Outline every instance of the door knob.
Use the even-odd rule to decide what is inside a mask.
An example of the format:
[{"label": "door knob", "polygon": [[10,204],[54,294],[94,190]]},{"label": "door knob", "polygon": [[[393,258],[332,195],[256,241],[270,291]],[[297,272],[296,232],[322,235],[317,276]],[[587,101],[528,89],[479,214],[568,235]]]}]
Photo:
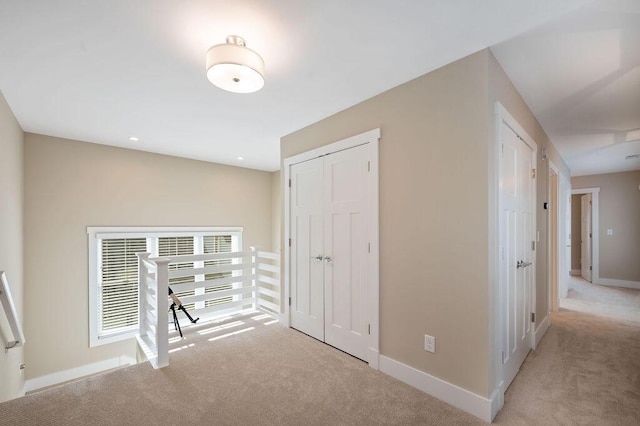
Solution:
[{"label": "door knob", "polygon": [[517,269],[522,268],[528,267],[529,266],[533,264],[530,262],[525,262],[521,260],[522,261],[518,261],[516,265],[517,267]]},{"label": "door knob", "polygon": [[332,260],[331,257],[327,256],[324,258],[325,262],[329,263],[333,261]]},{"label": "door knob", "polygon": [[314,259],[319,262],[323,260],[323,256],[321,255],[317,255],[319,256],[311,257],[311,259]]}]

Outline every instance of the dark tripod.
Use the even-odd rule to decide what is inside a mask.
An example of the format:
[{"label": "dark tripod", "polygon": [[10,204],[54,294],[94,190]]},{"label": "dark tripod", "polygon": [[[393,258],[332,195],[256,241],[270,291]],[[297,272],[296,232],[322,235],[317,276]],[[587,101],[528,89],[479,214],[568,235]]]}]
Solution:
[{"label": "dark tripod", "polygon": [[182,310],[187,317],[191,323],[195,324],[199,319],[198,317],[194,320],[182,304],[179,298],[175,295],[170,287],[168,289],[168,293],[171,298],[173,303],[169,306],[173,316],[174,328],[178,331],[182,339],[183,338],[183,334],[179,323],[176,311],[176,306],[180,310]]}]

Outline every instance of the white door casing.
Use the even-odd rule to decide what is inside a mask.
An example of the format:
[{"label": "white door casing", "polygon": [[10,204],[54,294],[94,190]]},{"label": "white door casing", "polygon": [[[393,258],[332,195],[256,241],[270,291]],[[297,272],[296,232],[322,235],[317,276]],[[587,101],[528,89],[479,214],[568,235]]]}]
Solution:
[{"label": "white door casing", "polygon": [[535,254],[534,247],[536,223],[535,216],[536,182],[535,175],[537,146],[504,108],[498,108],[499,118],[498,134],[499,140],[499,254],[498,263],[499,285],[499,351],[502,388],[506,389],[514,378],[527,355],[534,345],[534,336],[531,315],[535,306]]},{"label": "white door casing", "polygon": [[552,312],[557,312],[559,308],[559,276],[558,272],[561,258],[559,240],[561,239],[559,230],[562,226],[560,219],[561,204],[560,203],[560,176],[557,167],[549,160],[549,192],[548,197],[549,201],[548,208],[548,252],[548,259],[547,263],[548,267],[548,306],[547,313]]},{"label": "white door casing", "polygon": [[560,279],[560,292],[559,297],[564,298],[568,297],[568,279],[571,269],[571,231],[572,227],[571,218],[571,189],[570,180],[562,175],[562,193],[565,218],[564,216],[565,227],[563,235],[564,258],[563,267],[561,270]]},{"label": "white door casing", "polygon": [[[284,277],[285,307],[281,322],[299,329],[319,321],[302,319],[306,306],[295,299],[306,291],[307,287],[294,281],[300,272],[296,270],[302,267],[303,276],[308,273],[315,277],[320,275],[315,269],[321,268],[324,282],[323,306],[324,328],[319,332],[317,324],[311,334],[368,362],[371,367],[379,368],[379,309],[378,184],[378,147],[380,130],[376,129],[288,158],[284,160],[284,184],[292,189],[285,191],[285,222],[284,226],[285,242],[290,248],[284,251]],[[301,241],[294,226],[302,226],[305,219],[302,210],[296,208],[304,184],[296,182],[295,174],[303,170],[317,169],[310,161],[318,161],[322,170],[322,190],[317,192],[322,199],[322,253],[316,253],[316,245],[311,238]],[[315,302],[307,305],[318,307],[320,303]],[[306,258],[311,265],[305,266]],[[322,261],[316,258],[322,254]],[[311,235],[319,234],[315,230]]]},{"label": "white door casing", "polygon": [[592,282],[592,195],[589,193],[581,196],[581,276],[587,281]]}]

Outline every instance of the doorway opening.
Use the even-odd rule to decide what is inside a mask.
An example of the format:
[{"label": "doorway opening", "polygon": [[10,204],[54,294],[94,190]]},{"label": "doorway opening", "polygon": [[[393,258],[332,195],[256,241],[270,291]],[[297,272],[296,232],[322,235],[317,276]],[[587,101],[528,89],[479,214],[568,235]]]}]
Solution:
[{"label": "doorway opening", "polygon": [[572,276],[580,276],[588,282],[597,284],[599,280],[599,204],[599,188],[572,189],[571,206],[571,265],[569,274]]}]

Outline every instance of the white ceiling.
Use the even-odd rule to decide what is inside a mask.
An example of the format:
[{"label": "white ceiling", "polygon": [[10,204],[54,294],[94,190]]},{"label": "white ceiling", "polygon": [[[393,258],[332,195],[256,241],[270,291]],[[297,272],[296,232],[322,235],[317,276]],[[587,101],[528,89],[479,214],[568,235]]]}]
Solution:
[{"label": "white ceiling", "polygon": [[640,0],[605,0],[595,2],[513,39],[492,47],[492,51],[523,97],[570,168],[573,176],[632,170],[640,170],[640,159],[624,160],[627,155],[640,154]]},{"label": "white ceiling", "polygon": [[[493,45],[495,54],[572,168],[582,172],[592,155],[601,160],[607,151],[630,149],[637,143],[626,141],[628,130],[639,128],[638,1],[603,0],[605,4],[628,7],[627,13],[612,13],[606,8],[588,5],[590,0],[417,0],[411,1],[385,0],[266,1],[250,0],[103,0],[0,0],[0,88],[25,131],[265,170],[278,170],[280,137],[395,86],[479,50]],[[257,93],[241,95],[224,92],[207,82],[204,67],[205,52],[212,45],[222,43],[230,33],[243,36],[248,46],[261,54],[266,64],[266,87]],[[137,143],[128,140],[129,135],[141,138]]]}]

